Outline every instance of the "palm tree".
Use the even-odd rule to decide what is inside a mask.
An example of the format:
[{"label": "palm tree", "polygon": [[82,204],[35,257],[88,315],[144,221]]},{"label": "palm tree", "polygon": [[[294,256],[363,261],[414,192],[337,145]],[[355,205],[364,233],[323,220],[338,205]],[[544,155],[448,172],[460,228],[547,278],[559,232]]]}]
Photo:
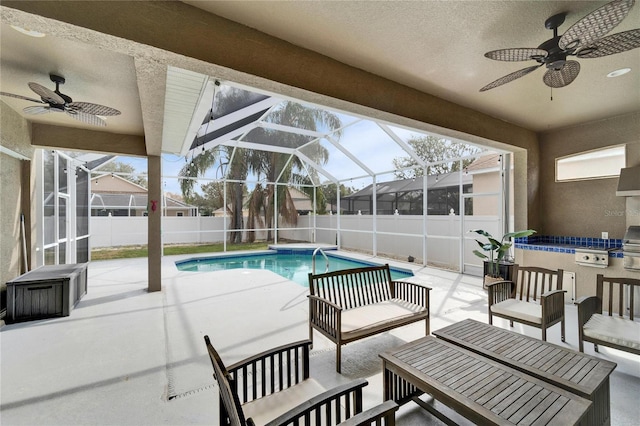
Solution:
[{"label": "palm tree", "polygon": [[[267,239],[271,240],[271,229],[274,225],[275,209],[275,188],[277,188],[278,212],[284,222],[293,225],[297,224],[297,211],[294,204],[287,186],[271,184],[264,187],[259,183],[252,193],[249,204],[248,228],[261,227],[267,227]],[[328,111],[291,102],[284,102],[279,108],[271,112],[265,121],[286,126],[316,131],[320,128],[341,129],[342,123],[338,116]],[[306,175],[301,173],[304,169],[302,162],[296,155],[292,158],[287,154],[272,152],[260,152],[255,159],[251,169],[259,178],[263,176],[266,182],[275,183],[279,175],[282,182],[292,183],[300,185],[311,182]],[[258,128],[251,132],[248,137],[269,144],[291,148],[296,148],[306,145],[310,137],[296,133],[288,133],[272,130],[268,128]],[[305,154],[319,164],[327,164],[329,153],[323,146],[316,142],[305,147]],[[312,188],[301,186],[302,190],[311,196]],[[338,130],[334,135],[338,139],[342,133]],[[251,232],[248,236],[251,240],[255,236]],[[264,217],[264,222],[260,218],[260,212]],[[311,173],[316,173],[312,168]]]},{"label": "palm tree", "polygon": [[[297,220],[297,213],[287,186],[271,184],[280,177],[282,182],[297,184],[310,183],[309,177],[301,173],[304,169],[298,157],[276,152],[243,149],[237,148],[233,154],[233,147],[221,146],[217,149],[202,152],[183,167],[179,174],[182,178],[180,184],[185,201],[193,194],[195,179],[216,165],[226,164],[227,169],[226,178],[237,182],[230,182],[227,186],[227,195],[231,209],[232,216],[231,229],[240,230],[244,228],[242,212],[243,205],[244,183],[249,173],[255,174],[259,179],[271,183],[265,186],[257,184],[249,198],[249,214],[247,228],[263,227],[272,228],[275,214],[275,188],[277,188],[278,210],[286,223],[295,224]],[[338,116],[327,111],[287,101],[271,112],[265,121],[290,127],[316,131],[320,129],[341,129],[342,123]],[[309,137],[301,134],[278,131],[267,128],[256,128],[247,135],[247,140],[260,141],[266,145],[275,145],[283,147],[296,148],[309,143]],[[219,94],[216,104],[216,112],[211,114],[211,120],[236,110],[255,94],[241,90],[231,88]],[[322,165],[328,160],[328,152],[317,142],[305,148],[305,155]],[[241,242],[242,232],[233,232],[230,238],[231,242]],[[309,194],[313,189],[304,186],[302,190]],[[251,231],[247,236],[250,241],[256,237]],[[333,134],[337,139],[342,132],[338,131]],[[271,232],[269,229],[266,239],[271,240]]]}]

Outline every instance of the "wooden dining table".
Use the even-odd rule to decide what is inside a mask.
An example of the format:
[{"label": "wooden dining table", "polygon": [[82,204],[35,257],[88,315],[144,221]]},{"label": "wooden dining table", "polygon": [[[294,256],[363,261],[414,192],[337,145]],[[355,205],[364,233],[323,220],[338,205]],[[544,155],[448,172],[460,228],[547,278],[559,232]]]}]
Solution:
[{"label": "wooden dining table", "polygon": [[498,425],[526,424],[533,425],[571,425],[580,424],[592,404],[589,400],[479,354],[433,336],[428,336],[379,355],[383,363],[384,399],[404,404],[425,393],[475,424]]}]

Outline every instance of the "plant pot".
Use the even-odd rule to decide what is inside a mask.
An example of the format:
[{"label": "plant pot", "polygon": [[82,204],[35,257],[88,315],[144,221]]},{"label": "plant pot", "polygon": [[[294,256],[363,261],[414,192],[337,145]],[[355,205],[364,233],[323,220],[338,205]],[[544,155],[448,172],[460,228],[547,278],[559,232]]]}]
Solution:
[{"label": "plant pot", "polygon": [[489,274],[489,270],[490,270],[488,261],[484,261],[484,275],[483,288],[486,289],[486,285],[493,282],[505,280],[512,280],[514,263],[510,262],[502,261],[498,263],[498,277],[495,277]]}]

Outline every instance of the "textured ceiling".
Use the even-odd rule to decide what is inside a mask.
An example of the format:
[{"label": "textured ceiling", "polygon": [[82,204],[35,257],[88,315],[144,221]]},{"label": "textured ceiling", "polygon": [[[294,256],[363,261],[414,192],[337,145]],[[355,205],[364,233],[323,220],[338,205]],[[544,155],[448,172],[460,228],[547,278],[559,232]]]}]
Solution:
[{"label": "textured ceiling", "polygon": [[[482,56],[487,51],[511,47],[535,47],[552,37],[552,31],[545,29],[544,22],[548,17],[561,12],[568,12],[565,23],[559,28],[560,35],[580,18],[608,2],[604,1],[349,1],[185,1],[187,3],[362,69],[420,90],[536,131],[567,126],[640,110],[640,49],[598,59],[580,59],[582,69],[576,81],[564,88],[552,91],[542,82],[543,68],[518,80],[484,93],[478,92],[481,87],[504,75],[535,64],[535,62],[496,62]],[[640,28],[640,6],[636,5],[627,18],[611,33]],[[608,72],[624,67],[632,68],[632,73],[613,79],[605,77]]]},{"label": "textured ceiling", "polygon": [[[562,33],[581,17],[606,3],[602,1],[410,1],[307,1],[301,2],[187,1],[205,13],[210,12],[383,77],[532,130],[542,131],[600,119],[640,110],[640,49],[598,59],[581,59],[582,70],[575,82],[564,88],[554,90],[552,102],[550,90],[542,81],[543,69],[500,87],[481,94],[478,89],[499,77],[532,64],[491,61],[483,56],[486,51],[510,47],[535,47],[552,36],[544,27],[545,19],[559,12],[568,12],[567,22],[559,28]],[[158,49],[71,25],[19,12],[0,6],[3,12],[0,27],[0,90],[27,96],[35,95],[26,84],[31,81],[54,89],[48,75],[54,71],[68,80],[61,90],[75,100],[103,104],[122,110],[122,115],[108,118],[105,132],[145,136],[148,154],[159,155],[164,135],[174,134],[164,124],[167,64],[197,71],[215,78],[219,78],[213,67]],[[72,127],[88,127],[62,114],[28,117],[33,121]],[[640,6],[636,6],[614,33],[640,27]],[[33,26],[47,33],[45,38],[31,38],[15,31],[7,24],[15,22],[28,28]],[[19,112],[30,103],[26,101],[3,97],[3,101]],[[604,77],[609,71],[629,66],[633,72],[614,79]]]}]

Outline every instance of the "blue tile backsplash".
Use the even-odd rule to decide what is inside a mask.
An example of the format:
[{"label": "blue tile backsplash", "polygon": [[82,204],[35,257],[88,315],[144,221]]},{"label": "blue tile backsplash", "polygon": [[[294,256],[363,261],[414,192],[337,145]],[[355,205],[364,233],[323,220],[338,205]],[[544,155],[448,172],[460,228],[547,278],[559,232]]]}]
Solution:
[{"label": "blue tile backsplash", "polygon": [[621,239],[607,239],[587,237],[555,236],[534,235],[534,236],[515,238],[514,247],[519,249],[574,254],[576,248],[582,247],[586,248],[588,247],[606,249],[614,249],[609,252],[609,257],[623,257],[623,253],[616,249],[621,249],[623,244]]}]

